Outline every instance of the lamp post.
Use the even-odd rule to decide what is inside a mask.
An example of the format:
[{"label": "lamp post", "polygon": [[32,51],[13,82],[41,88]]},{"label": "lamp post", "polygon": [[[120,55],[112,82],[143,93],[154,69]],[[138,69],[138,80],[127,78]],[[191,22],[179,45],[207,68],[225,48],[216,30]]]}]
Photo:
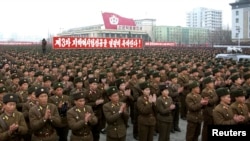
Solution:
[{"label": "lamp post", "polygon": [[236,29],[238,32],[238,47],[240,47],[240,26],[237,26]]}]

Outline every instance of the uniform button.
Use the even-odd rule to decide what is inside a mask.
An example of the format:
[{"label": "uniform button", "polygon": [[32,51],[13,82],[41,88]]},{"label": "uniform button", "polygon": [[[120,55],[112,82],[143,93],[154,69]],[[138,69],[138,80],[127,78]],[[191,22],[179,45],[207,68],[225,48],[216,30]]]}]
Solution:
[{"label": "uniform button", "polygon": [[118,128],[114,128],[115,132],[117,129]]}]

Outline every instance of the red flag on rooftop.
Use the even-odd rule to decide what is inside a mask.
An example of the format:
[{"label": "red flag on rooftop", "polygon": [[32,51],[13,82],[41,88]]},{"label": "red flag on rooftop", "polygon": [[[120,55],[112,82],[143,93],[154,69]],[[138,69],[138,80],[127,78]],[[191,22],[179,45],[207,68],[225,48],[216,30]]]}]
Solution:
[{"label": "red flag on rooftop", "polygon": [[103,13],[102,14],[102,15],[104,23],[106,29],[117,29],[117,25],[123,25],[132,26],[136,26],[136,25],[133,19],[123,17],[119,15],[114,13],[105,12]]}]

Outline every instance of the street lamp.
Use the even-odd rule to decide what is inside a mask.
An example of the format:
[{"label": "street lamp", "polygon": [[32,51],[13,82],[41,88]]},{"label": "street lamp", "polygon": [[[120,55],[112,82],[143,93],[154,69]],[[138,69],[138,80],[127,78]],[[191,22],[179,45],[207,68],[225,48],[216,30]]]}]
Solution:
[{"label": "street lamp", "polygon": [[238,47],[240,47],[240,26],[236,26],[236,30],[238,31]]}]

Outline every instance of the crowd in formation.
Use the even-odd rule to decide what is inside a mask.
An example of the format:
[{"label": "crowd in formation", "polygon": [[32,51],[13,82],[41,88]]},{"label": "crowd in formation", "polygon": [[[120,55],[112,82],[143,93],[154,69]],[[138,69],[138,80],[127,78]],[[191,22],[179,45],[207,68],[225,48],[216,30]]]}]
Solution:
[{"label": "crowd in formation", "polygon": [[[243,60],[237,61],[231,60],[216,59],[214,55],[227,51],[223,48],[147,48],[139,50],[50,50],[42,53],[39,49],[32,47],[0,47],[0,141],[57,141],[67,141],[68,135],[71,141],[99,141],[101,132],[106,134],[106,141],[125,141],[130,120],[133,127],[133,137],[140,141],[153,141],[153,135],[158,134],[158,141],[169,141],[175,132],[182,132],[179,126],[179,119],[187,121],[186,141],[198,141],[199,135],[203,141],[207,141],[207,130],[209,125],[249,124],[250,110],[250,62]],[[250,52],[245,48],[244,53]]]}]

